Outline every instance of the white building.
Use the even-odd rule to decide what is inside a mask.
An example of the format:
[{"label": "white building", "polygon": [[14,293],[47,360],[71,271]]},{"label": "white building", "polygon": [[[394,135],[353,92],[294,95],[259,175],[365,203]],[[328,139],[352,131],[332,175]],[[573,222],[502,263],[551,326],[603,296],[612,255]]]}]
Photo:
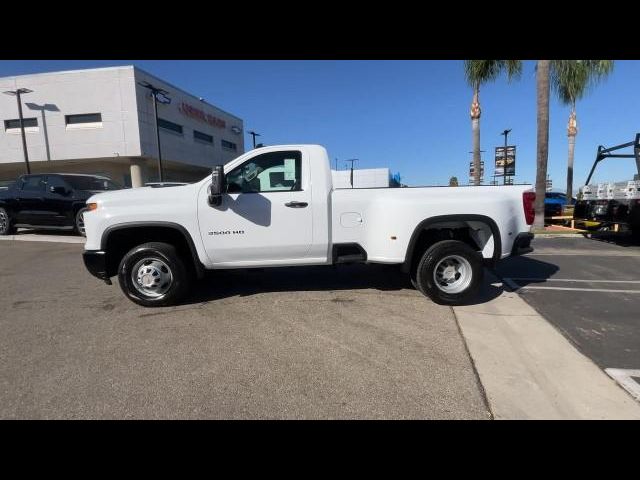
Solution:
[{"label": "white building", "polygon": [[[388,168],[376,168],[372,169],[353,169],[353,188],[367,188],[390,187],[390,172]],[[346,170],[332,170],[333,184],[335,188],[352,188],[350,180],[351,171],[348,169]]]},{"label": "white building", "polygon": [[[163,171],[165,181],[196,181],[209,174],[213,165],[226,163],[244,152],[243,120],[133,66],[119,67],[57,72],[0,78],[0,92],[26,88],[33,92],[22,95],[23,115],[25,120],[27,149],[32,173],[47,172],[66,172],[103,174],[127,186],[137,186],[158,179],[157,159],[158,155],[152,96],[139,82],[146,82],[168,91],[169,104],[158,104]],[[16,97],[0,94],[0,180],[11,180],[24,173],[25,168]]]}]

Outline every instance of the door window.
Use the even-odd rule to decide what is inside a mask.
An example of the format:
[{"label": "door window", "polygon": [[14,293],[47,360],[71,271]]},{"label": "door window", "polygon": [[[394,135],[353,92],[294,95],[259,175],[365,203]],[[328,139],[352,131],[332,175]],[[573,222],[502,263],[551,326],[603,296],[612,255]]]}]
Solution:
[{"label": "door window", "polygon": [[47,181],[47,189],[48,193],[51,193],[51,187],[64,187],[65,189],[69,189],[68,185],[59,177],[57,176],[48,176]]},{"label": "door window", "polygon": [[266,153],[252,158],[243,164],[237,167],[226,175],[227,193],[253,193],[287,191],[301,191],[301,151],[284,151]]},{"label": "door window", "polygon": [[44,176],[31,176],[23,179],[22,190],[27,191],[39,192],[44,190]]}]

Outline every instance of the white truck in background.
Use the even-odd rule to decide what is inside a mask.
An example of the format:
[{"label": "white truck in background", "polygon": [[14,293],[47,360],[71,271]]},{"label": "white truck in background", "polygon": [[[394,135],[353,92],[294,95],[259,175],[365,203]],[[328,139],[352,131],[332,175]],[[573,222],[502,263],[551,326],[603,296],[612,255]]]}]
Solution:
[{"label": "white truck in background", "polygon": [[467,301],[480,285],[485,264],[492,264],[508,256],[531,251],[534,193],[530,186],[430,187],[406,188],[333,189],[328,152],[320,145],[283,145],[254,149],[225,165],[215,167],[211,176],[197,183],[169,188],[140,188],[98,194],[87,201],[89,210],[84,216],[87,239],[83,256],[86,267],[95,276],[111,284],[111,278],[117,275],[122,290],[129,299],[143,306],[174,305],[188,294],[190,282],[204,278],[205,270],[306,265],[325,265],[356,262],[396,264],[409,274],[415,287],[440,304],[457,304]]}]

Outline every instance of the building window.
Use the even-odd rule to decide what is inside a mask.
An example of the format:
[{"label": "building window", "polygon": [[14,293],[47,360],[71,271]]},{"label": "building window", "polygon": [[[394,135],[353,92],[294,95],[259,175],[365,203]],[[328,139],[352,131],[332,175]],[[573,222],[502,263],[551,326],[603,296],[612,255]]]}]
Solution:
[{"label": "building window", "polygon": [[[21,120],[17,119],[4,120],[5,129],[6,131],[15,130],[20,130],[20,121]],[[24,118],[23,121],[25,129],[29,128],[33,129],[38,127],[37,118]]]},{"label": "building window", "polygon": [[90,114],[85,114],[65,115],[66,126],[69,127],[82,126],[80,127],[91,126],[102,126],[102,119],[100,113],[92,113]]},{"label": "building window", "polygon": [[182,135],[183,133],[183,127],[180,125],[166,120],[158,117],[157,122],[158,120],[158,125],[159,127],[172,132]]},{"label": "building window", "polygon": [[213,136],[194,130],[193,135],[194,139],[203,142],[210,144],[213,144],[214,141]]},{"label": "building window", "polygon": [[226,140],[221,140],[221,146],[226,149],[236,151],[237,149],[237,144]]}]

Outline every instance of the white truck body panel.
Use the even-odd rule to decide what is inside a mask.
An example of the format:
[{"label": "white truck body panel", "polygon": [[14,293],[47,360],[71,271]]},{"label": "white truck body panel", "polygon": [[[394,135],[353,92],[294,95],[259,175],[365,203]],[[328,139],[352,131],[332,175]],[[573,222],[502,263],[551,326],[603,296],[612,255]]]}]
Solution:
[{"label": "white truck body panel", "polygon": [[[270,152],[301,151],[302,165],[301,190],[225,194],[219,208],[208,204],[208,190],[211,183],[210,176],[195,184],[167,188],[144,188],[102,193],[90,198],[87,203],[97,203],[98,209],[85,213],[86,251],[103,249],[103,234],[108,228],[130,224],[153,222],[175,224],[184,229],[192,239],[200,261],[206,269],[324,264],[332,263],[332,245],[356,242],[366,251],[367,261],[382,263],[401,263],[405,260],[412,235],[421,222],[438,216],[467,215],[481,216],[493,221],[499,230],[501,250],[494,255],[495,239],[485,223],[473,221],[468,222],[476,234],[474,238],[481,247],[483,257],[488,259],[508,256],[518,233],[530,231],[524,216],[522,194],[532,186],[439,187],[407,188],[333,189],[329,158],[325,149],[318,145],[287,145],[261,148],[248,152],[224,166],[225,174],[255,156]],[[289,208],[284,204],[292,201],[308,203],[307,208]]]}]

